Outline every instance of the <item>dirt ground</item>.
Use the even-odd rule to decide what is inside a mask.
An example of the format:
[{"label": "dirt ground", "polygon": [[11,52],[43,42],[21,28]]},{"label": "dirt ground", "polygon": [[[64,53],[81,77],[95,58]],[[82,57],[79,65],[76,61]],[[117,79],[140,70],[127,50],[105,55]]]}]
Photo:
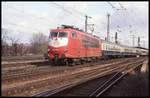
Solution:
[{"label": "dirt ground", "polygon": [[103,96],[149,96],[149,73],[143,72],[142,72],[139,74],[131,73],[129,74],[121,80],[109,90],[110,91]]}]

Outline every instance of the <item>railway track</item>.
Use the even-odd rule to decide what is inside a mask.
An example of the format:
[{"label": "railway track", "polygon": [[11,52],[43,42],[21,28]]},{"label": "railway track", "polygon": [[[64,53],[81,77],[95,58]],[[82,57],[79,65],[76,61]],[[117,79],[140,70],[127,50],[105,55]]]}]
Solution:
[{"label": "railway track", "polygon": [[31,55],[29,56],[10,56],[2,57],[2,61],[7,62],[13,62],[16,61],[14,62],[18,61],[22,61],[35,60],[39,59],[39,60],[43,59],[43,55]]},{"label": "railway track", "polygon": [[[41,67],[35,67],[27,69],[18,70],[14,71],[10,71],[6,74],[4,76],[2,72],[2,82],[3,86],[4,84],[6,85],[16,83],[25,81],[30,80],[36,79],[37,78],[38,80],[39,76],[42,77],[40,78],[45,77],[56,74],[59,73],[57,74],[62,74],[67,71],[67,72],[78,69],[83,68],[89,65],[83,65],[85,66],[81,65],[83,66],[79,65],[81,66],[70,67],[64,66],[66,67],[62,66],[57,67],[59,66],[53,67],[49,66]],[[125,60],[123,59],[119,59],[118,63],[119,62],[122,60]],[[109,61],[104,63],[107,63],[105,64],[109,63]],[[96,65],[100,65],[99,63]],[[100,63],[102,64],[105,62],[101,63],[103,62]],[[126,60],[128,60],[127,58]]]},{"label": "railway track", "polygon": [[[84,81],[72,84],[66,85],[62,87],[51,90],[46,91],[38,94],[32,95],[37,97],[42,96],[88,96],[92,97],[90,96],[95,96],[97,97],[102,95],[103,94],[111,87],[117,82],[121,79],[131,71],[137,67],[143,64],[143,62],[136,62],[131,64],[130,63],[130,67],[129,65],[123,69],[122,69],[119,71],[109,75],[108,74],[105,76],[104,77],[100,76],[88,79],[89,80],[84,80]],[[135,66],[133,68],[133,65],[137,65]]]},{"label": "railway track", "polygon": [[[8,74],[9,75],[14,74],[18,73],[17,74],[26,72],[23,70],[26,70],[28,68],[30,71],[29,67],[32,68],[32,67],[47,66],[47,65],[50,66],[49,62],[46,60],[33,60],[31,61],[19,62],[9,63],[5,65],[6,64],[3,65],[2,63],[2,75],[7,75]],[[104,61],[107,62],[111,62],[111,61],[116,59],[113,59],[109,60],[104,60],[101,62],[103,65]]]},{"label": "railway track", "polygon": [[[20,68],[20,66],[23,66],[19,64],[21,63],[19,63],[17,66],[17,68],[15,64],[15,66],[11,66],[11,67],[11,68],[7,68],[4,69],[3,67],[2,72],[2,76],[6,77],[4,76],[10,76],[11,74],[13,78],[13,75],[18,74],[18,76],[21,72],[21,74],[24,73],[29,72],[33,70],[35,70],[39,68],[39,69],[43,67],[41,66],[51,66],[48,64],[50,63],[46,61],[42,62],[44,61],[40,62],[34,62],[34,61],[31,63],[22,63],[21,64],[25,64],[23,65],[25,66]],[[104,60],[99,63],[96,64],[106,64],[112,62],[119,61],[120,60],[124,60],[124,58],[123,58],[119,59],[114,59],[108,60]],[[126,59],[132,59],[130,58],[125,58]],[[86,64],[81,65],[83,66]],[[13,68],[12,67],[15,67],[16,68]],[[92,63],[95,64],[97,63]],[[91,63],[90,65],[92,65]]]},{"label": "railway track", "polygon": [[[118,68],[116,66],[116,64],[114,64],[114,68],[110,67],[112,68],[104,67],[106,68],[98,68],[98,67],[94,69],[90,70],[86,70],[83,72],[84,71],[79,72],[66,75],[59,76],[54,78],[48,79],[43,80],[30,83],[26,84],[27,85],[17,86],[15,87],[2,90],[2,94],[5,95],[9,95],[7,96],[11,95],[22,94],[20,93],[24,94],[22,95],[31,94],[31,91],[36,91],[33,93],[37,92],[35,93],[45,90],[47,87],[47,89],[51,88],[51,89],[58,86],[57,84],[65,85],[62,83],[62,81],[66,83],[65,84],[68,83],[76,81],[80,82],[78,81],[84,79],[97,75],[98,74],[104,74],[109,73],[109,70],[111,74],[113,72],[114,72],[118,69],[118,71],[120,67],[121,68],[118,63]],[[111,72],[110,70],[107,69],[111,69]],[[123,64],[121,64],[120,62],[121,66]],[[53,84],[57,83],[56,84],[56,85]],[[124,63],[126,63],[125,61]]]},{"label": "railway track", "polygon": [[16,69],[21,66],[25,66],[32,65],[40,64],[40,65],[48,61],[46,60],[31,60],[27,61],[21,61],[17,62],[19,61],[15,62],[2,62],[2,70],[12,69],[15,68],[13,69],[17,68]]}]

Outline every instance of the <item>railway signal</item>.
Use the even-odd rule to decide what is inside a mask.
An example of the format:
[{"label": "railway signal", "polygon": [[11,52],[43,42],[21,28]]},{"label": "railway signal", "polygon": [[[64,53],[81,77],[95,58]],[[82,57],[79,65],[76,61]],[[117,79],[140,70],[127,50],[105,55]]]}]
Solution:
[{"label": "railway signal", "polygon": [[138,37],[138,47],[140,47],[140,37]]},{"label": "railway signal", "polygon": [[118,39],[117,31],[115,34],[115,43],[118,44],[117,37]]}]

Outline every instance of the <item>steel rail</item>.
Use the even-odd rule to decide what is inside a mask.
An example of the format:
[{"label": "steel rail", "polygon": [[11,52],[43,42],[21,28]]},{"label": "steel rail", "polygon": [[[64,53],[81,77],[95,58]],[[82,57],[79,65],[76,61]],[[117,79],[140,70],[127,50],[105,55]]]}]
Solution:
[{"label": "steel rail", "polygon": [[[47,72],[47,74],[51,72],[48,72],[51,70],[48,70],[52,68],[50,67],[51,68],[44,67],[46,68],[43,67],[39,68],[33,67],[35,68],[32,68],[28,70],[23,70],[23,73],[18,73],[20,74],[16,73],[13,74],[9,75],[11,74],[6,75],[2,75],[2,81],[9,81],[13,79],[17,80],[15,79],[18,78],[19,78],[19,79],[24,77],[31,78],[29,77],[34,76],[42,74],[46,74]],[[83,66],[78,66],[74,67],[76,68],[80,67],[79,68],[85,67],[85,65]],[[70,70],[68,69],[73,70],[69,67],[70,68],[65,70]],[[121,61],[116,62],[118,63]],[[100,64],[95,64],[98,65]],[[108,67],[110,66],[105,66]],[[101,68],[103,68],[102,66]],[[55,72],[54,70],[53,72]],[[60,70],[61,72],[61,69]]]},{"label": "steel rail", "polygon": [[[40,83],[44,83],[47,84],[44,82],[51,81],[52,81],[52,79],[48,79],[48,80],[37,81],[37,82],[25,85],[17,87],[9,88],[2,91],[6,92],[6,91],[10,92],[14,90],[18,90],[16,89],[20,90],[18,89],[24,89],[26,87],[27,88],[31,87]],[[78,73],[71,74],[73,75],[70,76],[76,75],[74,76],[79,76],[80,74],[80,77],[83,73],[83,75],[87,75],[92,73],[93,75],[93,71],[94,73],[96,69],[97,70],[101,69],[100,72],[99,70],[99,74],[101,71],[105,71],[107,69],[104,69],[103,70],[102,67],[99,68],[98,69],[96,68],[92,70],[87,71],[85,71],[89,73],[82,72]],[[107,66],[110,67],[114,67],[112,66]],[[116,70],[116,68],[112,69],[115,70]],[[113,64],[114,66],[117,64]],[[97,74],[96,72],[95,74]],[[122,62],[121,61],[121,63],[122,63]],[[125,63],[125,62],[124,61],[124,63]],[[119,65],[119,67],[120,67],[120,66]],[[106,67],[103,67],[104,68]]]},{"label": "steel rail", "polygon": [[[99,77],[93,77],[91,78],[80,82],[67,85],[63,86],[59,88],[57,88],[53,90],[48,90],[45,92],[43,92],[38,94],[32,95],[35,96],[51,96],[62,91],[67,89],[72,88],[80,84],[82,84],[93,79],[97,78]],[[135,62],[131,64],[127,64],[129,65],[132,65],[143,61],[137,61],[139,62]],[[111,74],[111,73],[110,72],[110,74]],[[114,77],[115,77],[115,76],[114,75]]]},{"label": "steel rail", "polygon": [[[125,72],[124,73],[120,75],[120,72],[122,72],[126,70],[126,68],[119,72],[118,72],[115,75],[105,82],[104,84],[98,87],[99,88],[94,91],[93,93],[89,95],[91,97],[91,96],[95,96],[97,97],[101,95],[110,88],[112,86],[118,81],[122,78],[129,73],[128,72]],[[138,64],[137,66],[135,66],[135,67],[131,68],[132,70],[135,69],[137,67],[143,64],[143,63]],[[96,94],[97,92],[98,94]],[[116,76],[119,75],[119,76]],[[109,84],[109,83],[111,83]],[[129,69],[130,70],[130,69]],[[116,79],[115,79],[116,78]],[[114,79],[115,79],[115,80]],[[108,85],[108,86],[107,85]],[[106,86],[106,87],[105,87]],[[105,88],[104,87],[105,87]],[[102,89],[102,90],[101,90]],[[101,90],[101,91],[100,91]],[[98,93],[99,92],[99,93]]]},{"label": "steel rail", "polygon": [[28,61],[23,61],[11,62],[2,62],[2,65],[6,65],[17,64],[21,64],[34,63],[43,62],[48,60],[30,60]]},{"label": "steel rail", "polygon": [[[24,89],[31,87],[32,86],[36,86],[38,84],[42,85],[40,84],[43,83],[45,84],[49,81],[45,80],[47,81],[43,80],[45,81],[41,80],[43,81],[37,81],[37,83],[32,83],[25,85],[21,87],[17,87],[11,88],[6,90],[6,88],[4,92],[8,90],[8,93],[10,91],[11,93],[12,90],[16,90],[14,91],[19,90],[20,91],[22,89],[26,90]],[[81,72],[79,73],[78,74],[79,76],[80,74],[80,77],[82,72]],[[77,74],[77,73],[76,72],[75,77]],[[111,64],[114,65],[116,64]],[[131,62],[131,61],[130,60],[130,62]],[[121,63],[121,62],[120,61],[120,63]],[[99,67],[99,69],[100,69],[100,68]],[[104,69],[103,68],[103,70],[104,70]],[[115,70],[115,69],[114,68],[114,70]],[[101,71],[102,71],[102,70],[101,69]],[[87,72],[88,72],[88,71],[87,70]],[[84,73],[85,73],[85,72],[84,71]],[[89,71],[89,73],[90,73],[90,72]],[[95,72],[95,74],[96,74],[96,73]],[[26,87],[26,86],[27,86],[28,87]],[[25,88],[24,88],[24,87],[25,87]]]}]

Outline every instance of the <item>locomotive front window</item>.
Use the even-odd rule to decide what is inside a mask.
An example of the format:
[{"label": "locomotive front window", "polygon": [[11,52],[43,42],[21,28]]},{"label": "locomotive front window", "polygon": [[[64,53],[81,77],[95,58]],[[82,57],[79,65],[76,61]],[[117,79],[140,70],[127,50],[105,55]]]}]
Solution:
[{"label": "locomotive front window", "polygon": [[66,32],[51,32],[51,36],[52,38],[55,37],[68,37],[68,33]]},{"label": "locomotive front window", "polygon": [[51,32],[51,37],[54,38],[52,37],[57,37],[58,33],[59,32]]},{"label": "locomotive front window", "polygon": [[66,32],[59,32],[59,37],[68,37],[68,33]]}]

